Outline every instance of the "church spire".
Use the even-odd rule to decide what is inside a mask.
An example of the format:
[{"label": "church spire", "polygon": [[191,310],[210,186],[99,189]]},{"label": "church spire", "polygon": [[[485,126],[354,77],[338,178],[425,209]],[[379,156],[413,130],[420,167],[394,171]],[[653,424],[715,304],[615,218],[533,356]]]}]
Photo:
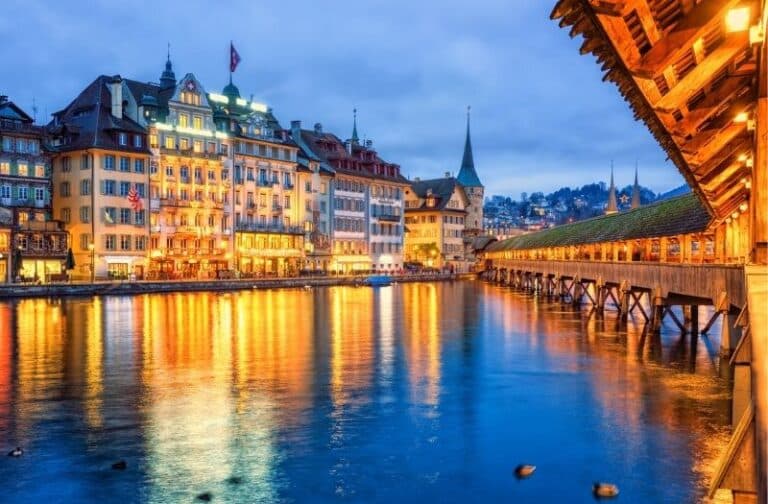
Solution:
[{"label": "church spire", "polygon": [[353,130],[351,139],[351,143],[355,145],[359,145],[359,138],[357,130],[357,120],[356,122],[357,114],[357,110],[355,107],[353,110]]},{"label": "church spire", "polygon": [[165,69],[161,75],[160,80],[160,85],[161,89],[175,88],[176,84],[176,79],[175,74],[172,68],[172,64],[170,58],[170,43],[168,43],[167,54],[167,61],[166,59]]},{"label": "church spire", "polygon": [[633,209],[641,207],[640,187],[638,181],[638,163],[636,159],[635,170],[634,184],[633,186],[632,193],[631,208]]},{"label": "church spire", "polygon": [[463,156],[461,166],[457,178],[458,182],[467,187],[483,187],[475,170],[472,149],[470,131],[470,113],[471,107],[467,106],[467,117],[466,136]]},{"label": "church spire", "polygon": [[613,164],[613,160],[611,160],[611,167],[610,186],[608,190],[608,201],[607,206],[605,212],[607,214],[614,214],[618,212],[616,193],[614,182]]}]

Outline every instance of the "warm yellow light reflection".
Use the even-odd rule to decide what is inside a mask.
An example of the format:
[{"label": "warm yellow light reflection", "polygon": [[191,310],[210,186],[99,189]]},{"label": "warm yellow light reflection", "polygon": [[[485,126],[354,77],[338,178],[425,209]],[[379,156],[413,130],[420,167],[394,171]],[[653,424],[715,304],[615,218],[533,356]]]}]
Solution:
[{"label": "warm yellow light reflection", "polygon": [[746,112],[739,112],[734,118],[734,122],[739,123],[743,123],[747,122],[748,118],[748,113]]},{"label": "warm yellow light reflection", "polygon": [[733,8],[728,11],[725,17],[726,30],[729,32],[736,32],[745,31],[749,28],[750,16],[750,7],[736,7],[738,8]]}]

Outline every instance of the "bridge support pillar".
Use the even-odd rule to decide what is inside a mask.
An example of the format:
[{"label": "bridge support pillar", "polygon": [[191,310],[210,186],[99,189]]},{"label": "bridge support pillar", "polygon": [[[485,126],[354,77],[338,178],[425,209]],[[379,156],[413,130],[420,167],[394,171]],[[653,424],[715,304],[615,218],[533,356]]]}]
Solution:
[{"label": "bridge support pillar", "polygon": [[699,305],[692,305],[689,307],[690,317],[690,331],[692,338],[698,336],[699,332]]},{"label": "bridge support pillar", "polygon": [[623,279],[618,290],[620,297],[620,308],[619,306],[620,314],[620,322],[625,325],[628,319],[629,312],[630,296],[631,288],[629,282]]},{"label": "bridge support pillar", "polygon": [[651,326],[650,328],[653,333],[660,333],[660,332],[665,304],[661,289],[657,287],[655,287],[651,295]]}]

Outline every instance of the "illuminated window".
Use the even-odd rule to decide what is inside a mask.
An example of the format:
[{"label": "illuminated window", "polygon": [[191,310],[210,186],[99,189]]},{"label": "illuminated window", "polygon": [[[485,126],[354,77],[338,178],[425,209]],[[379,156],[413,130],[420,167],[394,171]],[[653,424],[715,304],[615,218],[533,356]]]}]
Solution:
[{"label": "illuminated window", "polygon": [[181,138],[180,141],[180,149],[182,150],[186,150],[190,148],[190,142],[188,138]]},{"label": "illuminated window", "polygon": [[46,177],[45,172],[45,166],[43,165],[39,164],[35,165],[35,177],[42,178]]},{"label": "illuminated window", "polygon": [[27,163],[22,161],[18,161],[17,164],[17,175],[20,176],[27,176],[28,174],[28,165]]},{"label": "illuminated window", "polygon": [[203,151],[203,142],[199,140],[195,140],[193,146],[193,148],[194,152],[199,153]]},{"label": "illuminated window", "polygon": [[194,116],[193,119],[193,128],[197,129],[201,129],[203,128],[203,124],[202,117],[200,116]]},{"label": "illuminated window", "polygon": [[0,161],[0,174],[5,175],[9,175],[10,173],[10,163],[7,161]]},{"label": "illuminated window", "polygon": [[175,149],[176,147],[176,141],[174,136],[170,135],[165,135],[164,142],[165,148],[168,149]]},{"label": "illuminated window", "polygon": [[178,125],[181,127],[185,128],[189,127],[189,116],[186,114],[179,114],[178,119]]}]

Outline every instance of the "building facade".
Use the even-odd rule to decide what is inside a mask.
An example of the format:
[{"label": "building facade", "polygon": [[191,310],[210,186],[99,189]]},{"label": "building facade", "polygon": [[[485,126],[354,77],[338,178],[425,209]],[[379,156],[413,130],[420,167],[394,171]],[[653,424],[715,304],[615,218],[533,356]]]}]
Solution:
[{"label": "building facade", "polygon": [[407,180],[401,175],[399,166],[382,160],[372,147],[372,142],[368,141],[363,145],[359,139],[355,122],[351,139],[343,142],[335,135],[323,132],[321,124],[316,124],[314,130],[301,130],[301,138],[313,154],[332,167],[335,173],[332,186],[332,255],[331,271],[340,274],[345,274],[365,271],[396,272],[403,268],[403,232],[404,228],[403,201],[404,191],[408,186]]},{"label": "building facade", "polygon": [[447,173],[445,178],[426,180],[415,180],[405,192],[405,223],[407,230],[405,236],[405,261],[454,272],[464,272],[469,267],[465,255],[465,228],[470,200],[461,184]]},{"label": "building facade", "polygon": [[5,96],[0,96],[0,283],[16,280],[46,282],[56,279],[65,273],[64,262],[67,256],[68,242],[67,234],[61,222],[52,219],[51,211],[52,197],[50,157],[46,149],[44,129],[34,124],[33,119]]},{"label": "building facade", "polygon": [[150,155],[145,129],[130,117],[129,110],[137,108],[125,81],[119,75],[111,77],[102,75],[85,88],[66,108],[54,114],[48,129],[55,154],[53,162],[54,215],[64,222],[72,240],[75,263],[74,278],[86,279],[144,278],[147,270],[147,252],[149,244],[149,223],[146,210],[133,203],[129,196],[133,193],[146,196],[149,183],[148,171]]}]

